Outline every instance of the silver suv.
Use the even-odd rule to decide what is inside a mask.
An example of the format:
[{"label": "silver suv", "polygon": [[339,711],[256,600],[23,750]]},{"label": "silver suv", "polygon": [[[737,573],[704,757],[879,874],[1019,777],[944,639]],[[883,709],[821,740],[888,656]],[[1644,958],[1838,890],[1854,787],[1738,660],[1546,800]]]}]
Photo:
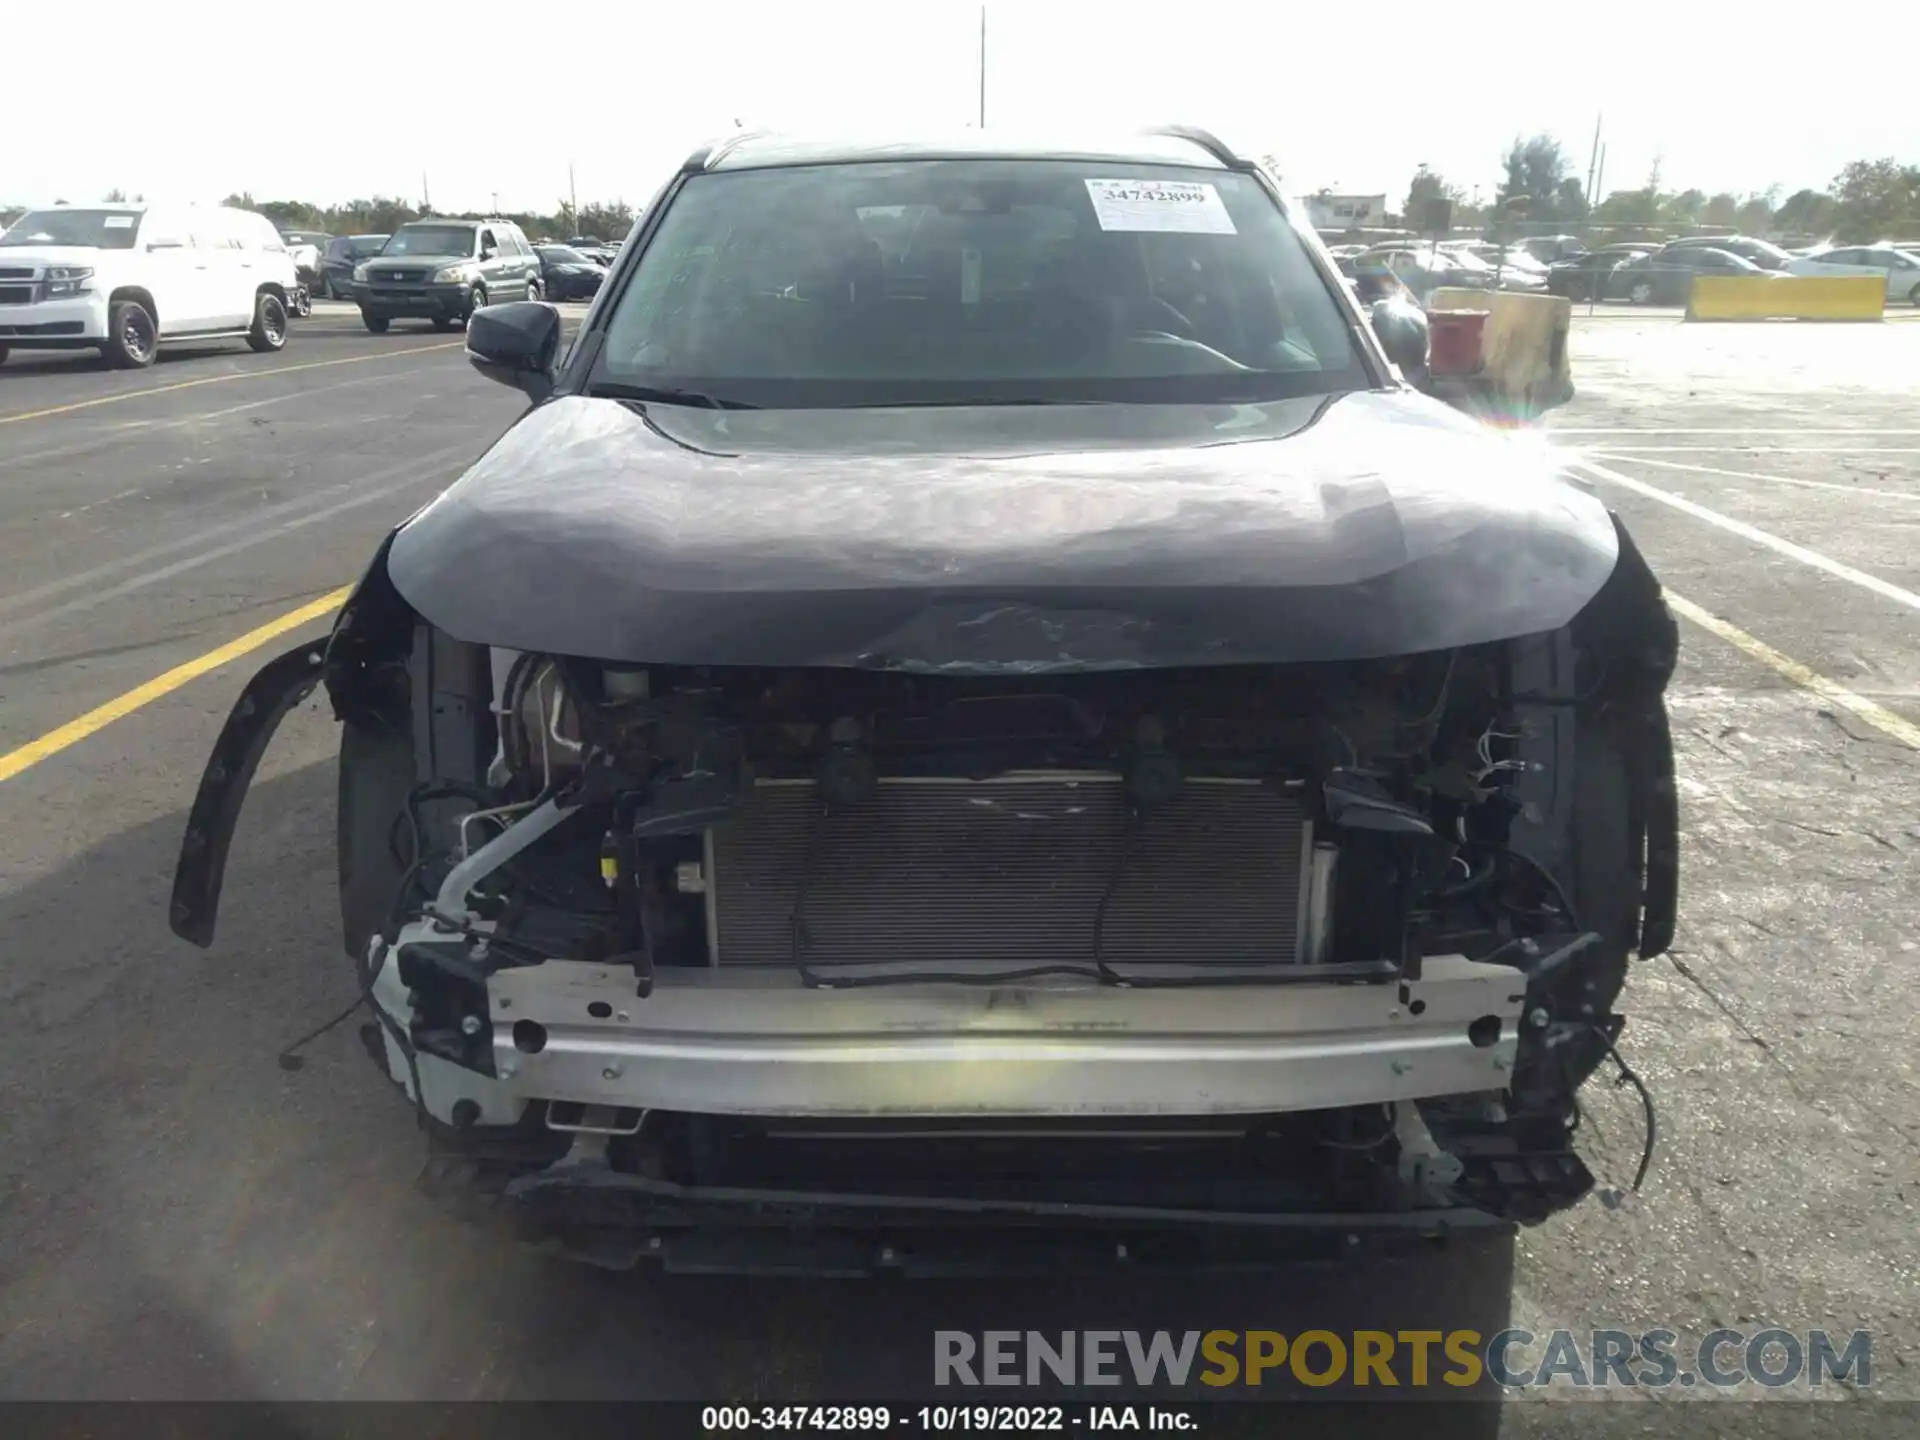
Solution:
[{"label": "silver suv", "polygon": [[519,299],[538,300],[542,295],[541,262],[517,224],[503,219],[465,220],[429,219],[407,223],[393,233],[378,254],[358,265],[354,272],[355,295],[368,331],[384,334],[394,318],[429,319],[437,330],[450,330],[464,323],[473,312],[489,304]]}]

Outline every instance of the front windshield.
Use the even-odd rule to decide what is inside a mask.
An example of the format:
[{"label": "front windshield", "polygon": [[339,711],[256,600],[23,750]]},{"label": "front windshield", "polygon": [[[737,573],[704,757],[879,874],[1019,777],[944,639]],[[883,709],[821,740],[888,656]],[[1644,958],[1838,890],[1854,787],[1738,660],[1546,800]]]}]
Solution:
[{"label": "front windshield", "polygon": [[1108,161],[970,159],[784,167],[693,176],[670,205],[611,315],[592,383],[613,394],[622,386],[682,390],[759,407],[836,407],[856,405],[1249,400],[1365,388],[1369,382],[1342,311],[1295,230],[1252,175]]},{"label": "front windshield", "polygon": [[588,257],[568,246],[535,246],[538,253],[542,258],[558,264],[568,264],[589,265],[593,263]]},{"label": "front windshield", "polygon": [[389,238],[383,235],[357,237],[348,243],[348,253],[355,258],[363,258],[379,254]]},{"label": "front windshield", "polygon": [[388,256],[404,255],[425,256],[467,256],[473,252],[475,231],[470,227],[457,225],[436,226],[409,226],[396,232],[388,239],[381,253]]},{"label": "front windshield", "polygon": [[0,238],[0,246],[70,246],[106,249],[133,249],[143,211],[61,208],[30,212],[22,216]]}]

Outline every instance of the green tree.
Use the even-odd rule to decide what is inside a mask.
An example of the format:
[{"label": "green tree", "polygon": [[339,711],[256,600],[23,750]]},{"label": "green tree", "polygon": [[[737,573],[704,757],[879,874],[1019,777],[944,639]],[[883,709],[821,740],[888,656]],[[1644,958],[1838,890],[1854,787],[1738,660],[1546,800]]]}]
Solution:
[{"label": "green tree", "polygon": [[632,227],[635,219],[634,211],[623,200],[610,203],[598,202],[581,205],[578,218],[579,230],[570,233],[593,236],[609,243],[616,243],[624,239]]},{"label": "green tree", "polygon": [[1503,157],[1504,177],[1496,193],[1494,209],[1499,212],[1511,199],[1526,197],[1529,220],[1537,222],[1571,218],[1562,214],[1562,184],[1569,176],[1569,168],[1563,148],[1558,140],[1542,132],[1526,140],[1516,137]]},{"label": "green tree", "polygon": [[1719,192],[1706,201],[1702,217],[1705,224],[1720,229],[1732,228],[1738,225],[1741,206],[1738,197],[1729,192]]},{"label": "green tree", "polygon": [[1452,201],[1457,209],[1466,197],[1460,188],[1447,182],[1443,177],[1423,164],[1419,166],[1411,181],[1403,210],[1409,224],[1415,224],[1431,203],[1440,200]]},{"label": "green tree", "polygon": [[1656,224],[1660,220],[1661,195],[1644,188],[1610,192],[1591,214],[1594,221],[1607,224],[1644,227]]},{"label": "green tree", "polygon": [[1775,228],[1786,234],[1823,237],[1832,229],[1835,219],[1835,206],[1832,198],[1823,192],[1808,188],[1797,191],[1781,204],[1774,217]]},{"label": "green tree", "polygon": [[1671,197],[1663,203],[1662,208],[1665,217],[1680,225],[1694,225],[1699,223],[1707,203],[1707,196],[1700,190],[1690,188]]},{"label": "green tree", "polygon": [[1559,220],[1575,223],[1585,221],[1589,215],[1589,206],[1583,182],[1577,177],[1569,175],[1561,179],[1554,201],[1556,216]]},{"label": "green tree", "polygon": [[1750,195],[1740,204],[1733,223],[1740,232],[1746,234],[1765,234],[1775,229],[1775,201],[1777,197],[1777,186],[1773,191],[1763,194]]},{"label": "green tree", "polygon": [[1893,237],[1900,232],[1920,227],[1920,166],[1904,165],[1890,158],[1850,162],[1835,178],[1832,187],[1839,238],[1852,242],[1870,242]]},{"label": "green tree", "polygon": [[103,203],[110,204],[119,204],[126,203],[127,199],[126,193],[117,187],[108,190],[103,197]]}]

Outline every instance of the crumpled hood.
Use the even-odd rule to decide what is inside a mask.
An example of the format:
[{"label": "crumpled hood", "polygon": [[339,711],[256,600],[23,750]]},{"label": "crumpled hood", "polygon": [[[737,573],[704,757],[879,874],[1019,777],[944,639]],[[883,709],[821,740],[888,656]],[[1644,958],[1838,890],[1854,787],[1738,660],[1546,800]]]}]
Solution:
[{"label": "crumpled hood", "polygon": [[387,565],[397,590],[432,623],[464,640],[626,662],[860,666],[982,673],[1364,658],[1490,641],[1562,626],[1599,590],[1618,556],[1612,517],[1535,443],[1498,434],[1422,395],[1373,392],[1246,406],[1075,406],[722,412],[566,396],[536,408],[394,538]]}]

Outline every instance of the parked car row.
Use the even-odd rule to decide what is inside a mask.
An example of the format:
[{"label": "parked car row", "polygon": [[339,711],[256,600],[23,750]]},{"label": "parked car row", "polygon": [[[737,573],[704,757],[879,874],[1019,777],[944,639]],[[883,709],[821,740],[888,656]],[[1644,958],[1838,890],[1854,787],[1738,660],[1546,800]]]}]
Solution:
[{"label": "parked car row", "polygon": [[1892,243],[1872,246],[1822,246],[1798,254],[1753,236],[1689,237],[1659,245],[1632,242],[1610,245],[1560,260],[1548,268],[1548,288],[1552,293],[1582,300],[1611,299],[1647,304],[1685,304],[1694,277],[1701,274],[1746,275],[1869,275],[1883,278],[1888,301],[1920,305],[1920,253]]},{"label": "parked car row", "polygon": [[317,297],[358,302],[367,329],[382,334],[396,318],[422,318],[443,330],[460,326],[475,309],[498,300],[543,297],[558,300],[590,299],[597,293],[617,250],[587,236],[579,244],[529,240],[518,225],[505,219],[469,220],[424,219],[406,224],[390,234],[326,235],[313,232],[281,232],[289,247],[318,252],[311,283]]},{"label": "parked car row", "polygon": [[1616,300],[1640,304],[1683,305],[1697,275],[1870,275],[1884,277],[1888,302],[1920,305],[1920,250],[1894,242],[1867,246],[1822,246],[1795,253],[1762,238],[1735,235],[1690,237],[1667,242],[1623,242],[1586,249],[1572,236],[1530,237],[1507,248],[1488,241],[1444,241],[1433,244],[1338,245],[1330,250],[1347,274],[1380,265],[1393,272],[1421,302],[1440,286],[1539,291],[1578,300]]},{"label": "parked car row", "polygon": [[1422,304],[1434,290],[1444,287],[1535,292],[1546,291],[1546,267],[1524,251],[1475,242],[1440,242],[1436,244],[1386,244],[1363,247],[1335,259],[1349,276],[1381,267],[1392,273]]},{"label": "parked car row", "polygon": [[1702,275],[1760,276],[1783,274],[1780,269],[1763,266],[1747,256],[1717,246],[1678,242],[1620,262],[1606,276],[1603,298],[1628,300],[1636,304],[1685,305],[1696,277]]}]

